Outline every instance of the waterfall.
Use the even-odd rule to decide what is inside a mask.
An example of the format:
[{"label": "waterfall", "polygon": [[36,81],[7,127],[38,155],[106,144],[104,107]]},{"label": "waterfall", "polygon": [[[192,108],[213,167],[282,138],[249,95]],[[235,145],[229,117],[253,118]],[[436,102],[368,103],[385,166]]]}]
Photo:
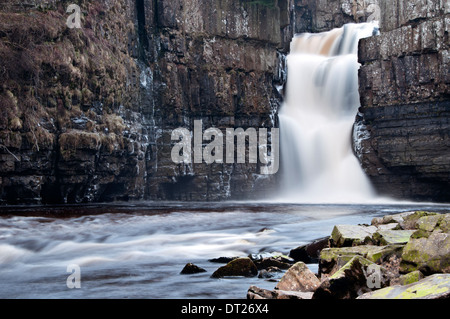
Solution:
[{"label": "waterfall", "polygon": [[359,38],[373,36],[378,30],[377,23],[363,23],[359,24],[348,24],[343,27],[325,33],[296,35],[291,44],[291,51],[287,58],[288,74],[285,101],[279,112],[280,130],[282,194],[283,199],[295,202],[322,203],[345,203],[366,202],[374,197],[374,191],[352,150],[352,127],[360,104],[358,89],[358,69],[357,52]]}]

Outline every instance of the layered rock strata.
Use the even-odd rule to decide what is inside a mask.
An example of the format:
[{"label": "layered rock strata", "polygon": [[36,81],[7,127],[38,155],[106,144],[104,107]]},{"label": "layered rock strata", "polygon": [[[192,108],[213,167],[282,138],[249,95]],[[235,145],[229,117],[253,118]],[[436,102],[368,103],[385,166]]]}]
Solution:
[{"label": "layered rock strata", "polygon": [[202,120],[203,128],[271,128],[277,125],[274,115],[282,98],[276,87],[286,81],[282,62],[292,36],[290,1],[283,0],[260,4],[252,1],[168,1],[162,0],[78,1],[81,28],[69,28],[66,23],[75,11],[66,11],[71,1],[0,1],[0,50],[1,54],[0,69],[2,80],[0,87],[1,118],[0,127],[0,186],[2,203],[70,203],[148,199],[185,200],[214,200],[257,196],[258,189],[273,190],[274,178],[260,174],[259,164],[175,164],[171,157],[172,146],[171,132],[180,126],[192,131],[194,120]]},{"label": "layered rock strata", "polygon": [[361,66],[359,77],[362,108],[356,122],[354,133],[355,151],[369,177],[380,192],[398,198],[445,201],[450,201],[450,116],[449,38],[450,14],[448,2],[439,0],[429,1],[408,1],[398,0],[390,3],[381,2],[381,36],[361,40],[359,54]]}]

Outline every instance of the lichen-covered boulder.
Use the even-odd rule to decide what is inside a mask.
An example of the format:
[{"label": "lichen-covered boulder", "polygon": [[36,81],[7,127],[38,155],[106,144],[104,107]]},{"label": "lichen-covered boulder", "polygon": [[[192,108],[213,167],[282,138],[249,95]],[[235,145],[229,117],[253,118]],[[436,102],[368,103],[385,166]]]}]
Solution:
[{"label": "lichen-covered boulder", "polygon": [[227,264],[217,269],[211,276],[211,277],[215,278],[219,278],[231,276],[237,276],[252,277],[258,275],[258,270],[256,266],[250,258],[246,257],[242,258],[238,258],[231,261]]},{"label": "lichen-covered boulder", "polygon": [[377,217],[372,220],[371,225],[376,226],[394,223],[398,224],[398,229],[417,229],[417,221],[421,218],[427,216],[432,216],[437,214],[433,212],[421,211],[412,211],[410,212],[405,212],[391,215],[387,215],[382,217]]},{"label": "lichen-covered boulder", "polygon": [[423,211],[417,211],[405,217],[403,223],[401,223],[401,227],[404,229],[417,229],[418,227],[418,222],[421,218],[429,216],[433,216],[437,214],[438,213],[433,212]]},{"label": "lichen-covered boulder", "polygon": [[403,286],[399,285],[386,287],[382,289],[360,295],[357,299],[437,299],[450,298],[450,274],[435,274],[419,281],[418,282]]},{"label": "lichen-covered boulder", "polygon": [[431,232],[439,225],[441,220],[446,216],[441,214],[435,214],[437,215],[426,216],[419,218],[416,223],[416,227],[420,230]]},{"label": "lichen-covered boulder", "polygon": [[336,265],[339,265],[339,261],[347,262],[355,256],[361,256],[375,263],[379,263],[394,255],[399,257],[402,253],[403,245],[389,245],[385,246],[363,245],[358,246],[337,248],[329,248],[323,249],[320,255],[319,270],[319,274],[325,273],[329,274],[336,270]]},{"label": "lichen-covered boulder", "polygon": [[288,269],[276,286],[275,289],[289,291],[313,292],[320,285],[320,281],[312,271],[307,267],[305,263],[302,262],[298,262]]},{"label": "lichen-covered boulder", "polygon": [[402,261],[400,265],[400,271],[405,273],[417,270],[421,270],[424,274],[443,273],[450,273],[450,234],[441,232],[440,230],[435,230],[427,237],[415,238],[410,240],[404,247],[402,255]]},{"label": "lichen-covered boulder", "polygon": [[373,241],[380,245],[406,244],[410,239],[411,235],[416,231],[414,230],[378,230],[372,237]]},{"label": "lichen-covered boulder", "polygon": [[402,275],[395,279],[395,281],[391,282],[391,285],[406,285],[414,283],[419,281],[423,279],[424,277],[424,275],[418,270]]},{"label": "lichen-covered boulder", "polygon": [[352,246],[359,245],[365,242],[365,240],[370,239],[377,230],[377,228],[373,226],[349,225],[336,225],[333,229],[332,233],[330,237],[330,247],[347,247]]}]

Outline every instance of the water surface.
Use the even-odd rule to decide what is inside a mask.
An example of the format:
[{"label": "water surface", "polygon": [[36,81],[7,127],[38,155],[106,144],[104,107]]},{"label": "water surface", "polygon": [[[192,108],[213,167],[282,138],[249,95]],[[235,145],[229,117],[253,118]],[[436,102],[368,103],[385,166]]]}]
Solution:
[{"label": "water surface", "polygon": [[[352,224],[369,223],[373,217],[391,213],[421,209],[444,211],[450,206],[425,205],[323,205],[248,203],[160,203],[153,203],[52,207],[0,208],[0,298],[57,298],[61,299],[78,298],[136,298],[165,299],[208,298],[216,299],[229,298],[245,298],[249,285],[256,285],[262,288],[273,289],[276,283],[255,277],[215,279],[209,277],[221,265],[207,260],[223,256],[246,256],[252,253],[277,251],[288,254],[291,249],[315,239],[329,235],[335,224]],[[71,264],[78,264],[81,270],[81,289],[69,289],[65,283],[69,274],[66,267]],[[207,272],[193,275],[181,275],[180,272],[188,261],[208,270]],[[318,265],[309,265],[314,272]]]}]

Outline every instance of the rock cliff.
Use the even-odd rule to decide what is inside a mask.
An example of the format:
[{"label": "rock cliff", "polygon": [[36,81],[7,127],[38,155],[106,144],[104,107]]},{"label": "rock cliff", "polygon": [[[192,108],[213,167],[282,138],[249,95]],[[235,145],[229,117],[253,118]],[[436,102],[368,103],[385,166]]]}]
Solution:
[{"label": "rock cliff", "polygon": [[[182,127],[192,130],[194,120],[202,120],[204,129],[211,127],[226,128],[242,127],[269,128],[276,126],[275,114],[282,97],[275,87],[286,79],[282,62],[292,36],[290,1],[240,1],[228,0],[220,1],[182,0],[62,1],[31,0],[27,1],[0,1],[0,71],[2,80],[0,87],[0,186],[2,203],[73,203],[118,200],[157,199],[210,200],[254,196],[259,188],[270,189],[275,178],[260,175],[257,164],[174,164],[170,156],[173,145],[170,134],[175,128]],[[70,28],[65,24],[75,11],[65,11],[74,2],[80,7],[80,28]]]},{"label": "rock cliff", "polygon": [[380,192],[399,198],[446,201],[450,201],[450,146],[449,55],[449,6],[447,1],[408,1],[398,0],[388,3],[380,2],[381,14],[381,36],[365,39],[360,42],[359,58],[362,65],[360,72],[360,93],[362,107],[355,126],[355,150],[365,170]]},{"label": "rock cliff", "polygon": [[[277,175],[260,175],[260,164],[194,164],[175,164],[170,157],[172,148],[171,131],[180,127],[192,130],[195,120],[202,120],[202,128],[272,128],[277,126],[276,113],[282,100],[280,88],[286,79],[285,59],[293,33],[326,31],[347,23],[381,18],[381,36],[360,42],[360,91],[362,107],[354,129],[355,152],[367,173],[379,190],[397,197],[449,201],[450,178],[448,41],[449,9],[447,1],[397,0],[388,4],[374,0],[257,0],[132,0],[112,1],[0,0],[0,204],[43,203],[68,203],[152,199],[179,200],[213,200],[251,198],[270,193],[277,188]],[[66,23],[73,12],[67,8],[73,3],[79,6],[81,28],[69,28]]]}]

